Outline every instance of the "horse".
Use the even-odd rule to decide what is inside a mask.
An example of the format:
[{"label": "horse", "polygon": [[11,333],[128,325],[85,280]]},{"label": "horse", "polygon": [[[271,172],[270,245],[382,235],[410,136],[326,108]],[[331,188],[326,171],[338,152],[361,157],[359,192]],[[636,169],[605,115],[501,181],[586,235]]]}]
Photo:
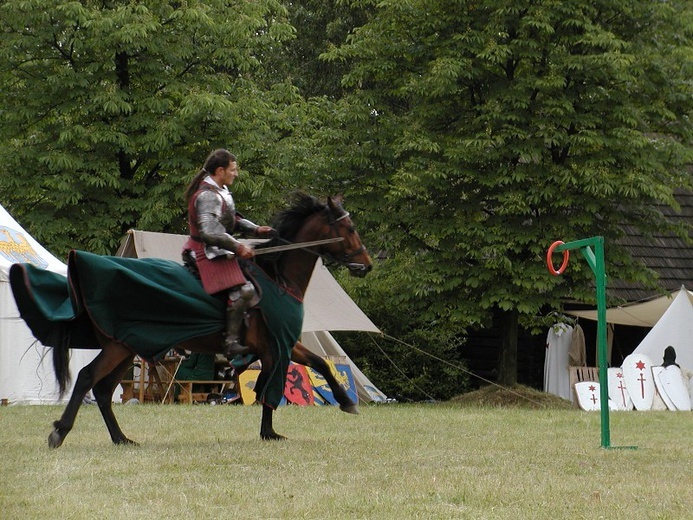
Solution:
[{"label": "horse", "polygon": [[[326,262],[346,267],[353,276],[364,277],[372,268],[372,261],[348,213],[343,207],[341,197],[328,197],[326,204],[314,197],[300,193],[290,207],[280,212],[273,225],[278,234],[268,242],[256,246],[256,255],[249,263],[254,278],[265,278],[260,303],[248,311],[243,329],[243,344],[249,347],[245,365],[255,359],[261,360],[261,371],[256,384],[257,397],[262,406],[260,437],[264,440],[279,440],[287,438],[274,431],[273,412],[279,402],[286,378],[289,360],[312,368],[324,377],[341,409],[348,413],[358,413],[358,408],[334,376],[325,360],[309,351],[298,339],[300,327],[294,337],[277,334],[277,329],[287,328],[262,307],[268,293],[278,292],[297,305],[302,324],[302,300],[318,257],[322,257]],[[73,391],[60,419],[54,422],[47,442],[50,448],[59,448],[73,427],[79,409],[87,392],[92,391],[113,443],[138,445],[122,432],[112,408],[112,395],[133,362],[137,349],[131,337],[107,330],[107,320],[99,320],[95,308],[79,301],[79,295],[85,292],[87,284],[93,291],[110,293],[98,286],[111,275],[99,273],[90,283],[84,282],[77,273],[86,253],[78,254],[72,251],[68,260],[68,279],[69,291],[78,315],[57,328],[42,317],[37,319],[33,307],[37,299],[27,264],[14,264],[10,271],[10,281],[20,314],[35,335],[44,345],[53,347],[53,359],[56,376],[62,396],[69,382],[68,356],[70,348],[99,348],[100,352],[93,361],[80,370]],[[189,334],[187,339],[163,347],[164,352],[172,349],[204,353],[221,353],[223,340],[223,303],[204,293],[219,305],[218,314],[211,319],[215,324],[213,333],[205,330]],[[168,262],[173,265],[163,264],[164,270],[169,269],[176,285],[189,271],[174,262]],[[111,295],[107,294],[100,303],[102,307],[109,305]],[[157,306],[171,299],[170,295],[151,304]],[[117,281],[113,292],[120,292],[123,282]],[[117,261],[142,262],[146,259],[121,259]],[[116,260],[116,257],[98,257],[98,261]],[[281,304],[277,314],[289,314]],[[99,345],[86,346],[94,338]],[[147,317],[138,315],[137,320],[146,322]],[[319,244],[297,247],[302,243],[310,244],[314,242]]]}]

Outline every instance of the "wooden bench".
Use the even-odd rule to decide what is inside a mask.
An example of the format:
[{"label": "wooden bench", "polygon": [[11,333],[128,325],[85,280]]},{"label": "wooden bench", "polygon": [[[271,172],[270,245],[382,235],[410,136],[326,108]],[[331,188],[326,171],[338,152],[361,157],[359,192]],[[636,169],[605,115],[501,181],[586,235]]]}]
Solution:
[{"label": "wooden bench", "polygon": [[[215,393],[222,394],[227,390],[235,387],[234,381],[211,380],[174,380],[170,390],[164,389],[160,399],[154,398],[147,393],[144,394],[144,402],[157,400],[160,402],[173,402],[174,386],[180,386],[181,390],[177,400],[182,403],[191,404],[194,402],[206,402],[210,393]],[[141,384],[140,380],[122,380],[120,384],[123,390],[121,397],[121,402],[125,403],[134,397],[139,397],[134,388],[136,384]],[[193,392],[193,385],[200,386],[209,387],[209,390],[203,391]],[[169,390],[167,395],[166,390]]]},{"label": "wooden bench", "polygon": [[123,392],[121,395],[121,402],[125,403],[134,397],[135,397],[134,385],[140,381],[130,380],[121,380],[120,384],[122,388]]},{"label": "wooden bench", "polygon": [[[165,389],[159,389],[157,395],[153,395],[151,389],[146,388],[146,384],[139,380],[122,380],[120,383],[123,391],[121,395],[121,402],[124,403],[134,398],[144,402],[148,402],[161,401],[165,393]],[[134,388],[136,384],[139,388]]]},{"label": "wooden bench", "polygon": [[[210,393],[222,394],[227,390],[235,387],[235,383],[231,381],[209,380],[205,381],[201,380],[175,380],[173,387],[180,386],[181,390],[177,400],[181,403],[190,404],[195,402],[202,403],[206,402]],[[209,387],[209,391],[203,391],[193,392],[193,385]]]}]

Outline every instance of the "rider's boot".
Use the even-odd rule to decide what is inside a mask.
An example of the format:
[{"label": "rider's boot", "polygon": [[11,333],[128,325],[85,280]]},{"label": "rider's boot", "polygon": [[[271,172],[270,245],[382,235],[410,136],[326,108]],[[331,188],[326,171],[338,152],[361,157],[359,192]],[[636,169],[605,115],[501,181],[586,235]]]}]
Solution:
[{"label": "rider's boot", "polygon": [[226,328],[224,342],[224,355],[229,360],[238,355],[248,354],[249,348],[240,343],[240,331],[242,326],[246,311],[255,293],[252,283],[249,282],[244,285],[233,287],[229,293],[228,306],[226,312]]}]

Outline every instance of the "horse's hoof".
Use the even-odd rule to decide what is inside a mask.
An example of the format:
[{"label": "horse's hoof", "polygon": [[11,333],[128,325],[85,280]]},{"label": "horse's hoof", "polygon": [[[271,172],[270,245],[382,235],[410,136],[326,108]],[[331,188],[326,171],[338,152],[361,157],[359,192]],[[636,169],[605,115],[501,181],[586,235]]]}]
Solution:
[{"label": "horse's hoof", "polygon": [[57,429],[54,429],[51,433],[48,438],[48,444],[50,448],[57,448],[61,446],[63,442],[64,438],[65,437],[62,437]]},{"label": "horse's hoof", "polygon": [[276,433],[277,432],[272,432],[268,434],[261,434],[261,439],[264,440],[272,440],[276,441],[283,440],[287,440],[287,438],[286,437]]},{"label": "horse's hoof", "polygon": [[344,412],[357,415],[360,414],[359,407],[355,404],[351,404],[347,405],[340,405],[340,409]]},{"label": "horse's hoof", "polygon": [[141,445],[138,442],[131,440],[125,437],[121,438],[123,439],[112,441],[117,445],[126,445],[135,446],[137,447]]}]

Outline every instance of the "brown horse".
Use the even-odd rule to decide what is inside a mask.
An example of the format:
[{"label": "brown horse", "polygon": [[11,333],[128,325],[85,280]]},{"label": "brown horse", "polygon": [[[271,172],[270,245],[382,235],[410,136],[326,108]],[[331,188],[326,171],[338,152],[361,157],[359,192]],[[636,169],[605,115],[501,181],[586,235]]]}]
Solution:
[{"label": "brown horse", "polygon": [[[364,276],[372,269],[372,262],[348,214],[342,207],[341,199],[329,197],[326,204],[302,193],[291,207],[281,213],[274,224],[279,237],[257,247],[259,253],[263,247],[271,247],[283,244],[309,242],[331,239],[342,239],[315,246],[257,255],[253,263],[280,291],[301,302],[318,256],[348,268],[353,275]],[[76,321],[87,320],[91,335],[98,341],[101,351],[91,363],[81,369],[68,403],[60,419],[54,422],[54,428],[48,438],[49,447],[58,448],[73,427],[79,409],[87,392],[92,391],[114,444],[137,444],[123,434],[112,410],[112,396],[116,387],[123,378],[138,351],[127,339],[105,331],[105,327],[94,319],[95,312],[87,308]],[[258,399],[263,405],[260,433],[262,440],[285,439],[274,431],[272,422],[274,409],[278,403],[275,397],[263,397],[262,387],[272,380],[280,384],[282,393],[288,366],[288,359],[282,359],[281,349],[288,353],[285,357],[314,369],[325,378],[342,410],[349,413],[359,413],[356,404],[352,402],[323,359],[311,352],[299,342],[292,341],[289,345],[271,345],[272,337],[277,338],[275,328],[282,328],[262,308],[263,299],[249,314],[244,333],[244,344],[248,346],[253,359],[260,359],[262,366],[256,387]],[[55,372],[62,391],[69,381],[68,356],[71,343],[73,348],[87,348],[75,333],[65,334],[58,341],[46,333],[43,325],[27,318],[26,302],[34,299],[25,288],[29,285],[25,264],[15,264],[10,271],[11,283],[20,312],[36,336],[45,344],[53,347]],[[211,333],[196,336],[166,347],[206,353],[221,353],[222,329]],[[80,291],[78,281],[69,282],[73,294]],[[221,329],[222,317],[220,313],[219,320]]]}]

